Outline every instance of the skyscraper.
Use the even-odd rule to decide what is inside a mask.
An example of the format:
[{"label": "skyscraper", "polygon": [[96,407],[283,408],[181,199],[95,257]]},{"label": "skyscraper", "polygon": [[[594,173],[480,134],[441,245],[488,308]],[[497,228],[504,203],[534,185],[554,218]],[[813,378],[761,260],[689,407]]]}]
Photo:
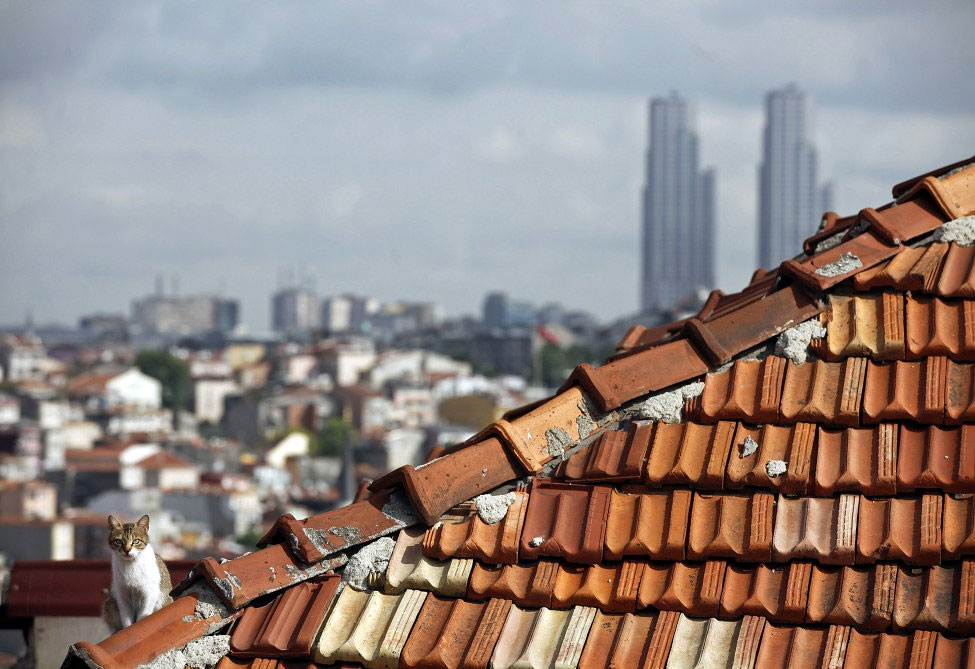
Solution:
[{"label": "skyscraper", "polygon": [[643,267],[641,289],[641,304],[643,311],[663,310],[670,307],[680,298],[700,287],[709,289],[714,283],[713,261],[715,170],[698,171],[698,140],[691,121],[687,103],[674,92],[668,98],[655,98],[650,102],[649,146],[647,157],[647,179],[643,194]]},{"label": "skyscraper", "polygon": [[766,117],[763,139],[763,160],[759,170],[759,224],[758,228],[759,264],[764,267],[773,267],[800,249],[803,240],[815,231],[823,212],[831,207],[832,190],[829,184],[819,189],[817,178],[817,153],[809,138],[810,126],[806,95],[793,84],[769,92],[765,99]]}]

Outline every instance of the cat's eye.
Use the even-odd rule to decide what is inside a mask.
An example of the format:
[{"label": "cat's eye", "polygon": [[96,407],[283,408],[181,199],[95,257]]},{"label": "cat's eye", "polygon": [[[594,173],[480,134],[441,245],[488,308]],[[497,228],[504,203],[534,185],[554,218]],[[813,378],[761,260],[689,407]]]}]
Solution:
[{"label": "cat's eye", "polygon": [[140,540],[136,539],[132,542],[134,546],[138,546],[142,545],[143,542]]},{"label": "cat's eye", "polygon": [[116,546],[120,546],[122,545],[122,541],[118,539],[112,540],[112,545]]}]

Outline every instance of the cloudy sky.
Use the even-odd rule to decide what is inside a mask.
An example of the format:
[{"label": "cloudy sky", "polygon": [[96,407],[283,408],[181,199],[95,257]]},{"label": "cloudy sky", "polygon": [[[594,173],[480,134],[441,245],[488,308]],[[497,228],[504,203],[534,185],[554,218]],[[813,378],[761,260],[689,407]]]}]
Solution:
[{"label": "cloudy sky", "polygon": [[182,293],[219,291],[242,300],[244,321],[253,329],[267,329],[269,297],[282,265],[307,267],[323,294],[357,291],[385,299],[435,299],[450,313],[475,312],[486,290],[499,289],[539,302],[555,300],[610,318],[636,309],[640,205],[648,97],[678,90],[695,105],[703,163],[718,169],[718,276],[725,291],[740,288],[754,268],[756,182],[764,92],[794,81],[813,97],[821,174],[836,182],[836,207],[842,214],[884,203],[896,181],[975,153],[975,5],[968,0],[919,2],[822,0],[809,9],[781,0],[613,3],[552,1],[498,2],[55,2],[0,0],[0,323],[20,322],[29,308],[38,321],[72,322],[82,313],[127,311],[131,297],[152,291],[155,275],[178,276]]}]

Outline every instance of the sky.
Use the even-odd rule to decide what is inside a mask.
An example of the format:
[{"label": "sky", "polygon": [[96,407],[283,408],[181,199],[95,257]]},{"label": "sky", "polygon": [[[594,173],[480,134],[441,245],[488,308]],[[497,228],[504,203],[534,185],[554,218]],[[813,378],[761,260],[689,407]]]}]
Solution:
[{"label": "sky", "polygon": [[380,298],[437,301],[449,314],[478,313],[485,292],[498,289],[537,303],[558,301],[608,320],[638,309],[640,216],[649,98],[677,91],[693,105],[703,165],[717,167],[718,193],[716,256],[720,289],[740,290],[755,268],[757,179],[765,92],[793,81],[811,97],[821,176],[835,182],[835,207],[842,215],[885,203],[895,182],[975,154],[975,4],[969,0],[792,2],[788,0],[669,2],[317,2],[56,2],[0,0],[0,322],[74,322],[83,313],[127,313],[132,298],[152,292],[156,276],[177,277],[180,294],[218,293],[241,300],[243,321],[252,331],[268,330],[269,301],[283,267],[301,267],[324,295],[351,291]]}]

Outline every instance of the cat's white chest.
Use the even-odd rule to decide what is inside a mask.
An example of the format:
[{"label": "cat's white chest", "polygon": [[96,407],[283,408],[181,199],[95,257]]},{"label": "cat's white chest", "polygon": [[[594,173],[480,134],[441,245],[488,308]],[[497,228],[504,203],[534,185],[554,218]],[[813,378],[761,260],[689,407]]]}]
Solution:
[{"label": "cat's white chest", "polygon": [[148,547],[132,560],[125,560],[117,555],[113,555],[113,577],[112,590],[117,599],[124,598],[138,608],[147,603],[150,598],[154,604],[160,593],[160,576],[154,553],[151,548]]}]

